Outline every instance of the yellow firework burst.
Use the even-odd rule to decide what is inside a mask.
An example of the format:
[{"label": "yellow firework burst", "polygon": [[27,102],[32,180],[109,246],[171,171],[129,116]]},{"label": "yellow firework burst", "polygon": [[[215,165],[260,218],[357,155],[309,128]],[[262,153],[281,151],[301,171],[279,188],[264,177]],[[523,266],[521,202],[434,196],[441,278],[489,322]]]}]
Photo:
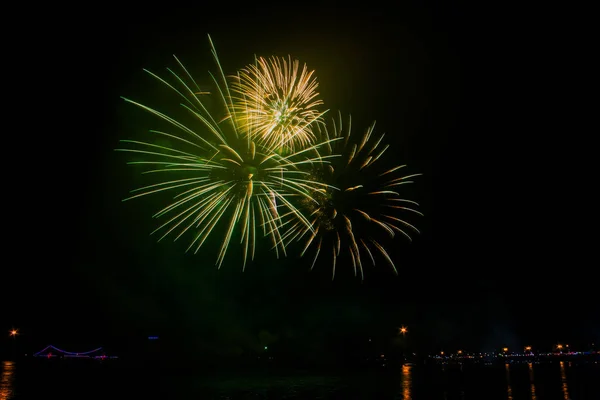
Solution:
[{"label": "yellow firework burst", "polygon": [[[311,223],[311,228],[301,225],[297,220],[288,223],[283,237],[287,244],[297,240],[303,242],[302,256],[313,247],[314,253],[311,268],[312,269],[321,253],[329,254],[332,261],[334,278],[338,258],[343,251],[348,254],[356,275],[358,270],[364,280],[363,261],[366,257],[374,266],[378,255],[383,257],[392,267],[397,275],[396,266],[384,246],[385,237],[392,238],[399,234],[411,240],[410,231],[418,232],[417,228],[402,218],[402,212],[423,215],[410,206],[419,206],[416,202],[402,198],[399,189],[402,185],[412,183],[411,178],[422,174],[398,175],[404,165],[400,165],[389,169],[378,169],[378,162],[389,146],[383,144],[384,135],[374,136],[374,122],[358,140],[351,140],[351,118],[348,118],[348,126],[344,133],[341,115],[337,121],[333,120],[333,129],[330,133],[326,128],[323,133],[327,141],[327,146],[321,149],[326,155],[341,154],[334,164],[316,166],[311,176],[314,181],[325,183],[311,192],[310,201],[302,199],[299,208],[304,211]],[[329,141],[334,138],[341,138],[343,134],[345,140],[335,143]]]},{"label": "yellow firework burst", "polygon": [[309,71],[305,63],[300,70],[300,62],[291,58],[272,57],[267,59],[261,57],[256,59],[256,63],[240,70],[238,74],[232,77],[232,91],[235,97],[234,106],[235,115],[240,131],[247,135],[252,134],[260,145],[273,151],[293,151],[308,147],[315,143],[316,137],[313,132],[315,125],[322,121],[323,112],[317,108],[324,103],[319,99],[318,84],[313,71]]}]

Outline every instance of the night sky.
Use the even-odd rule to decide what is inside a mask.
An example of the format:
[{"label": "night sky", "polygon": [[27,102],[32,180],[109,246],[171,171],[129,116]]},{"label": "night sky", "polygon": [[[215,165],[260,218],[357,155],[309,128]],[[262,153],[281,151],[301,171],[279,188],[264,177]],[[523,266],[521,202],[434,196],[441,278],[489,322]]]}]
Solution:
[{"label": "night sky", "polygon": [[[5,249],[0,282],[3,300],[0,327],[16,327],[34,343],[108,343],[160,333],[199,351],[218,348],[223,353],[259,348],[264,344],[305,342],[322,349],[330,342],[388,335],[402,325],[408,326],[415,344],[430,352],[442,348],[486,349],[532,343],[589,342],[600,333],[591,257],[592,239],[587,236],[585,203],[577,201],[580,192],[569,170],[577,156],[572,151],[569,111],[555,100],[561,96],[557,66],[538,61],[543,36],[512,10],[483,9],[457,2],[408,2],[393,8],[370,1],[371,9],[298,4],[298,9],[261,3],[234,6],[175,8],[168,2],[156,8],[146,5],[128,9],[40,10],[22,22],[23,29],[5,51],[4,75],[9,94],[5,99],[4,149],[10,160],[4,166]],[[376,119],[376,132],[385,133],[398,162],[408,164],[411,173],[424,173],[408,191],[426,216],[410,220],[423,232],[410,243],[400,238],[390,246],[400,273],[397,277],[384,265],[366,269],[365,281],[355,278],[350,265],[339,265],[335,281],[325,263],[308,272],[309,263],[293,254],[280,261],[267,252],[242,273],[234,248],[219,271],[214,265],[214,250],[184,255],[185,243],[159,242],[148,234],[157,226],[150,216],[161,207],[152,196],[123,204],[121,200],[138,184],[136,171],[126,165],[127,158],[114,151],[120,141],[152,128],[152,120],[121,100],[120,95],[159,105],[162,91],[141,69],[163,72],[176,54],[201,82],[214,69],[207,34],[211,35],[226,73],[234,73],[258,56],[293,56],[315,70],[325,108],[351,115],[360,130]]]}]

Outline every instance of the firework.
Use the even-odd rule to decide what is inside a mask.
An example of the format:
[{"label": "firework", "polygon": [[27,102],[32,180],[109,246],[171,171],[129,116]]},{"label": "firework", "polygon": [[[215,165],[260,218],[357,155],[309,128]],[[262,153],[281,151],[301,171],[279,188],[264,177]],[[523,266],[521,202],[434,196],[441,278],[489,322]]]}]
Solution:
[{"label": "firework", "polygon": [[[423,214],[411,207],[419,205],[415,202],[401,198],[399,190],[402,185],[412,183],[411,178],[422,174],[399,175],[404,165],[386,169],[379,168],[380,160],[389,146],[383,144],[384,135],[374,136],[374,122],[359,139],[351,140],[351,118],[348,118],[348,125],[344,133],[341,114],[337,120],[332,120],[333,128],[330,133],[326,128],[323,133],[328,144],[319,150],[327,155],[336,154],[342,155],[334,164],[318,165],[313,171],[311,177],[315,182],[323,182],[327,186],[320,186],[311,192],[310,201],[301,198],[300,204],[311,223],[312,229],[302,225],[297,221],[289,220],[283,237],[287,245],[293,241],[303,242],[302,257],[313,248],[312,270],[320,254],[330,254],[332,261],[334,279],[337,260],[342,252],[349,254],[356,275],[358,270],[364,280],[363,261],[367,258],[374,266],[378,257],[383,257],[391,266],[397,275],[397,270],[381,239],[387,237],[392,238],[398,234],[411,240],[410,232],[418,232],[417,228],[402,218],[402,213]],[[329,140],[343,138],[345,139],[336,143]]]},{"label": "firework", "polygon": [[232,91],[235,97],[234,110],[240,131],[247,135],[252,134],[260,145],[272,151],[284,151],[291,152],[308,147],[316,142],[316,137],[313,132],[315,125],[321,122],[323,113],[317,108],[324,103],[318,98],[318,84],[313,71],[308,70],[305,63],[300,71],[300,64],[298,60],[274,57],[266,59],[262,57],[256,59],[256,63],[240,70],[237,75],[233,76]]},{"label": "firework", "polygon": [[[216,264],[220,267],[234,235],[237,231],[243,248],[243,264],[254,258],[256,239],[260,235],[269,237],[278,256],[286,252],[281,234],[282,214],[295,217],[304,230],[310,232],[313,227],[290,200],[300,198],[312,202],[311,193],[317,193],[324,184],[308,179],[310,172],[306,170],[327,162],[331,155],[321,155],[318,149],[329,144],[331,140],[311,144],[284,155],[273,152],[272,141],[264,139],[263,125],[255,127],[253,122],[240,126],[235,110],[243,109],[235,103],[213,44],[209,37],[212,53],[218,69],[217,76],[209,74],[216,89],[214,96],[223,107],[222,118],[218,118],[204,106],[207,95],[180,61],[174,57],[182,72],[178,74],[169,68],[170,79],[163,78],[151,72],[147,72],[178,96],[190,120],[186,122],[130,99],[123,98],[168,123],[169,131],[151,130],[155,138],[167,139],[171,144],[163,145],[149,141],[123,140],[124,148],[116,150],[138,154],[143,159],[129,163],[148,167],[146,173],[156,177],[156,183],[133,190],[128,200],[152,194],[167,192],[174,193],[173,201],[153,216],[166,219],[153,233],[160,233],[159,241],[170,235],[176,240],[188,232],[194,234],[188,249],[198,251],[213,231],[225,231]],[[307,86],[296,87],[293,80],[288,88],[292,93],[301,92],[309,93],[312,104],[317,104],[307,77],[303,74],[299,82]],[[303,115],[306,121],[313,114]],[[262,123],[269,126],[267,117]],[[270,124],[277,127],[278,121]],[[298,126],[306,127],[304,122]]]}]

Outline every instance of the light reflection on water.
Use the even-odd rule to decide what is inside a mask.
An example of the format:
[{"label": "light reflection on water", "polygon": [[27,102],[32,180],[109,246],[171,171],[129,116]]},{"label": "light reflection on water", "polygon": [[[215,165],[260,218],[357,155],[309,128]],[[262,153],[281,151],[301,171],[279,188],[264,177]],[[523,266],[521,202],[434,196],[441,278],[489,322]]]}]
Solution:
[{"label": "light reflection on water", "polygon": [[403,365],[402,368],[402,397],[403,400],[412,400],[411,390],[412,388],[412,365]]},{"label": "light reflection on water", "polygon": [[15,367],[14,362],[10,361],[5,361],[2,363],[2,367],[0,379],[0,400],[9,400],[14,398],[14,375]]},{"label": "light reflection on water", "polygon": [[561,376],[562,390],[564,398],[564,400],[570,400],[567,381],[565,366],[565,365],[564,361],[560,361],[560,372]]},{"label": "light reflection on water", "polygon": [[506,372],[507,390],[507,400],[513,400],[512,388],[510,378],[510,366],[507,362],[505,365]]},{"label": "light reflection on water", "polygon": [[530,363],[528,363],[529,373],[530,386],[531,400],[537,400],[535,385],[534,380],[534,376],[533,365],[530,361]]}]

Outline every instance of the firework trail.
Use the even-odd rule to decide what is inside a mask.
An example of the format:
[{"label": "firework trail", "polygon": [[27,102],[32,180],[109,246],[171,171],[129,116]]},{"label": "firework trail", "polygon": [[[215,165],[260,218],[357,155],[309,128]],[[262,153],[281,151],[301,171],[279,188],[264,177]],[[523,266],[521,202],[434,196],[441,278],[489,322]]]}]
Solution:
[{"label": "firework trail", "polygon": [[[419,232],[417,228],[402,218],[402,214],[409,213],[423,215],[412,207],[419,206],[416,202],[402,198],[399,191],[402,185],[412,183],[411,179],[422,174],[399,175],[404,165],[382,170],[378,162],[389,147],[383,144],[384,135],[374,136],[375,123],[368,127],[362,136],[351,141],[351,117],[348,118],[348,125],[344,131],[341,114],[337,120],[332,120],[333,128],[331,132],[326,129],[321,133],[327,143],[325,147],[318,149],[324,157],[334,154],[342,155],[334,163],[317,165],[313,170],[311,177],[315,182],[321,182],[327,185],[316,187],[311,193],[311,202],[301,198],[299,207],[311,222],[311,229],[292,219],[288,220],[283,238],[287,245],[294,241],[303,241],[302,257],[312,247],[314,252],[311,270],[322,252],[331,256],[333,271],[332,280],[335,276],[336,264],[341,252],[348,252],[356,276],[358,270],[364,280],[363,262],[366,257],[374,266],[379,255],[391,265],[397,275],[397,270],[380,237],[392,238],[398,234],[411,240],[410,232]],[[332,142],[331,139],[338,139],[343,137],[344,141]]]},{"label": "firework trail", "polygon": [[[315,143],[307,140],[296,141],[304,146],[290,146],[290,152],[284,155],[274,151],[274,143],[280,143],[279,139],[265,137],[265,127],[272,126],[271,131],[279,135],[295,137],[314,120],[312,111],[303,111],[297,99],[309,100],[308,108],[318,104],[313,91],[316,86],[304,72],[297,78],[285,80],[286,74],[297,70],[282,66],[286,90],[295,95],[285,100],[295,105],[294,111],[303,121],[298,123],[282,122],[273,114],[258,120],[248,117],[243,111],[249,103],[242,105],[236,103],[209,35],[211,51],[217,66],[217,76],[209,73],[216,90],[214,96],[224,108],[220,119],[207,109],[205,99],[207,95],[180,61],[175,57],[181,73],[167,68],[169,78],[164,78],[149,71],[145,71],[177,95],[189,118],[186,122],[128,98],[122,98],[168,123],[169,130],[150,130],[155,141],[122,140],[124,147],[116,150],[136,154],[143,159],[129,163],[147,167],[145,173],[156,177],[156,183],[133,190],[127,200],[168,191],[175,193],[171,203],[157,212],[153,217],[167,219],[153,233],[160,233],[159,241],[170,235],[176,240],[188,232],[194,234],[188,249],[198,251],[212,232],[225,231],[216,262],[220,269],[235,232],[239,232],[243,253],[243,267],[255,254],[256,238],[262,235],[269,237],[278,257],[287,253],[281,231],[283,223],[281,215],[293,216],[305,232],[312,232],[312,225],[290,200],[317,202],[310,196],[328,185],[310,179],[310,170],[319,165],[328,163],[333,154],[320,154],[319,147],[330,145],[336,138]],[[263,96],[270,90],[280,90],[276,84],[268,88],[255,87]],[[247,87],[243,94],[256,100],[257,96]],[[168,139],[169,145],[158,145],[158,138]],[[281,94],[277,92],[270,95],[276,99]],[[294,93],[305,93],[298,97]]]}]

